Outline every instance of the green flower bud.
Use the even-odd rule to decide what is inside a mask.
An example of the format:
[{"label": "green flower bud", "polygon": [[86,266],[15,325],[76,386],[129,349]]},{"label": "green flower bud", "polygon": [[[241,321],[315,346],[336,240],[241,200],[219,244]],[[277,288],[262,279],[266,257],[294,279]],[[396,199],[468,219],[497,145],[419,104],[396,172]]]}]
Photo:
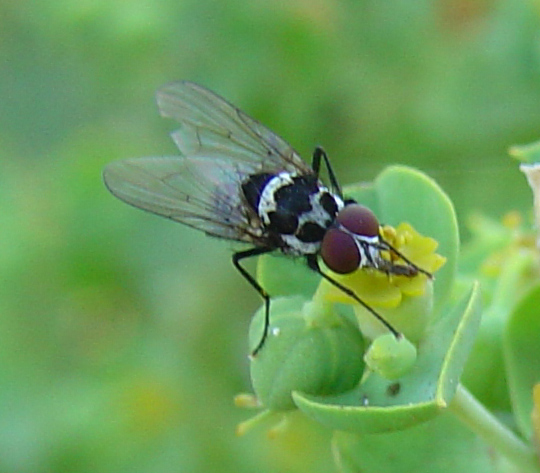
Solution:
[{"label": "green flower bud", "polygon": [[417,351],[415,346],[404,337],[396,338],[391,332],[378,337],[373,341],[364,358],[366,363],[370,369],[386,379],[393,380],[402,376],[408,372],[415,363],[417,356]]},{"label": "green flower bud", "polygon": [[[363,358],[364,348],[363,338],[352,318],[341,316],[329,310],[330,305],[323,307],[312,302],[307,302],[301,297],[286,297],[272,300],[271,326],[270,332],[263,348],[251,361],[251,377],[254,390],[261,404],[272,411],[282,411],[296,408],[291,395],[294,390],[307,394],[322,395],[342,393],[355,387],[363,374],[364,364]],[[253,319],[250,331],[250,345],[255,347],[262,333],[264,310],[259,310]]]}]

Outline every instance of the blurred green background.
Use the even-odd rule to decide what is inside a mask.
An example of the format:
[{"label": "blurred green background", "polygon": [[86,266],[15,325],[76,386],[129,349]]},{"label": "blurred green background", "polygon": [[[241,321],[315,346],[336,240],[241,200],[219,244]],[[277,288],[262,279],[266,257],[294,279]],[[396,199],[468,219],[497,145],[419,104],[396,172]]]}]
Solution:
[{"label": "blurred green background", "polygon": [[506,153],[508,146],[540,138],[540,2],[513,0],[353,0],[223,1],[197,0],[69,1],[39,2],[0,2],[0,295],[0,472],[279,472],[332,472],[327,432],[299,416],[288,433],[270,441],[262,428],[240,439],[234,436],[235,425],[251,414],[232,406],[234,393],[249,390],[246,336],[249,318],[261,301],[230,265],[231,245],[129,207],[110,196],[100,181],[103,164],[118,158],[176,154],[167,133],[174,125],[159,118],[152,95],[161,84],[186,78],[215,90],[286,138],[307,160],[316,144],[324,145],[343,184],[372,179],[389,163],[417,166],[438,180],[456,203],[461,225],[474,210],[498,217],[515,208],[528,212],[531,197],[524,179]]}]

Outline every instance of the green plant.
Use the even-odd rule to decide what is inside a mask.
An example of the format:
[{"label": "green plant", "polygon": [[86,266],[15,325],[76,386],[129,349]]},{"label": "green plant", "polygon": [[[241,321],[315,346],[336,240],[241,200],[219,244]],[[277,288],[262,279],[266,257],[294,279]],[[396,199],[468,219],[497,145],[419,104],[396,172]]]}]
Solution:
[{"label": "green plant", "polygon": [[[434,272],[444,261],[434,251],[446,258],[432,283],[425,278],[410,286],[377,289],[380,280],[354,280],[362,275],[341,279],[364,293],[360,294],[407,337],[399,341],[374,327],[371,318],[296,263],[282,258],[262,257],[258,267],[258,277],[271,294],[278,297],[272,308],[273,332],[261,353],[250,364],[256,398],[242,397],[238,404],[257,404],[265,410],[239,426],[240,434],[267,417],[286,416],[294,408],[334,431],[333,450],[341,472],[420,471],[432,472],[540,471],[540,464],[535,454],[535,432],[533,418],[533,388],[540,380],[540,293],[538,253],[531,234],[514,213],[500,223],[478,216],[471,220],[472,239],[461,251],[455,212],[449,199],[434,181],[416,170],[396,165],[385,170],[370,186],[351,186],[346,193],[374,211],[383,223],[396,226],[407,221],[406,229],[399,225],[395,232],[410,231],[420,259]],[[256,341],[262,325],[260,310],[251,324],[251,345]],[[528,160],[540,147],[513,148],[513,154]]]}]

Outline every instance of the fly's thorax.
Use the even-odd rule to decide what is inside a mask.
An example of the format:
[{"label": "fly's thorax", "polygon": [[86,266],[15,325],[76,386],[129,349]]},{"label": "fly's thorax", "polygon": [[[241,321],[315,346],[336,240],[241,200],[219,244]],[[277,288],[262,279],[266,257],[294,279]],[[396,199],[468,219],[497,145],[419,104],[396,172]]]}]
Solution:
[{"label": "fly's thorax", "polygon": [[[243,185],[243,191],[251,205],[256,205],[256,211],[268,235],[284,253],[297,256],[317,253],[326,230],[332,225],[338,212],[343,208],[344,204],[340,197],[330,192],[318,179],[314,174],[303,175],[285,172],[271,176],[263,174],[250,177],[249,182]],[[253,192],[258,187],[258,193]]]}]

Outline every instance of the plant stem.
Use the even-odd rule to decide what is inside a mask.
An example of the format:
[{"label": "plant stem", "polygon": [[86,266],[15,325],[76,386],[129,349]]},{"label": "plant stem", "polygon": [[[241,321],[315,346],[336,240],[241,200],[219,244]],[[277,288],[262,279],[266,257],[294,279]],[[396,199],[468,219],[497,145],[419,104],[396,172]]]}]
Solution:
[{"label": "plant stem", "polygon": [[509,429],[505,426],[477,400],[473,396],[465,387],[459,384],[454,398],[448,407],[467,427],[478,435],[487,443],[499,453],[503,455],[524,473],[540,473],[540,463],[533,449],[528,446]]},{"label": "plant stem", "polygon": [[261,411],[257,414],[249,419],[246,420],[237,425],[236,431],[236,435],[241,436],[256,426],[262,423],[263,421],[276,415],[276,412],[266,409]]}]

